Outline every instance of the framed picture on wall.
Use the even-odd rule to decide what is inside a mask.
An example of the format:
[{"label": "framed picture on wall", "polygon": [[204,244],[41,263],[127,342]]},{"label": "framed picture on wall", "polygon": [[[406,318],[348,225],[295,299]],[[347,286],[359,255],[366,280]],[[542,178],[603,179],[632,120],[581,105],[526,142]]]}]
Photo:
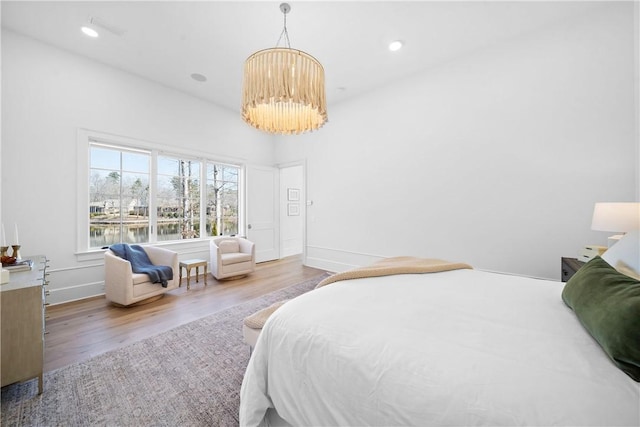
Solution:
[{"label": "framed picture on wall", "polygon": [[287,210],[288,216],[299,216],[299,204],[297,203],[288,203]]},{"label": "framed picture on wall", "polygon": [[287,193],[287,200],[290,201],[299,201],[300,197],[300,190],[295,188],[288,188]]}]

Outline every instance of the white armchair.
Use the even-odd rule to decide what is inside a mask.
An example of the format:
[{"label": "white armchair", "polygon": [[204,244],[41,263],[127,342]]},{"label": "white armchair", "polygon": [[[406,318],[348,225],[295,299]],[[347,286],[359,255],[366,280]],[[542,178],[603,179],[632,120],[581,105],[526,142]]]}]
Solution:
[{"label": "white armchair", "polygon": [[152,283],[147,274],[133,274],[130,262],[114,254],[111,250],[107,250],[104,255],[105,275],[105,289],[106,299],[118,305],[127,306],[138,303],[150,302],[163,296],[165,292],[175,289],[179,286],[178,253],[163,248],[147,246],[144,250],[153,264],[169,266],[173,269],[173,279],[167,282],[167,288],[158,283]]},{"label": "white armchair", "polygon": [[217,237],[210,240],[210,262],[212,275],[217,279],[223,279],[236,276],[247,275],[255,270],[255,247],[254,243],[246,239],[239,237]]}]

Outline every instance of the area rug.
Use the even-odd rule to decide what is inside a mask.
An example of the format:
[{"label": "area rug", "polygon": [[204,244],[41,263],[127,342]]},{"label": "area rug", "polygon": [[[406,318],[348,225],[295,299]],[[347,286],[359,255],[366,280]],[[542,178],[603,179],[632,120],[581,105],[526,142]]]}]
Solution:
[{"label": "area rug", "polygon": [[282,299],[293,298],[310,290],[327,275],[323,274],[309,280],[238,305],[122,348],[105,353],[83,362],[74,364],[44,374],[44,393],[37,396],[37,380],[3,387],[1,398],[1,426],[238,426],[239,394],[243,376],[249,359],[249,349],[242,339],[242,320],[247,316]]}]

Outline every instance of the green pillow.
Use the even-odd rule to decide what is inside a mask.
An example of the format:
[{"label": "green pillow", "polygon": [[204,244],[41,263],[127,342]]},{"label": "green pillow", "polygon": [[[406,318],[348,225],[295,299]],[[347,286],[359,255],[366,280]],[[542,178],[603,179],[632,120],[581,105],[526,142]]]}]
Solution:
[{"label": "green pillow", "polygon": [[600,257],[598,255],[581,268],[566,284],[562,293],[562,298],[566,305],[572,308],[582,324],[597,341],[617,366],[633,379],[640,382],[640,282],[617,271]]}]

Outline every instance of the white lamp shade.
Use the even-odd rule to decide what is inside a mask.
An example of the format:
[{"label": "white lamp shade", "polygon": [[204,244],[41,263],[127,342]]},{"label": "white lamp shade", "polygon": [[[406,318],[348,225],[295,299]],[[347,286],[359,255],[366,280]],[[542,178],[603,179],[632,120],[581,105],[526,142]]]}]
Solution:
[{"label": "white lamp shade", "polygon": [[596,203],[594,210],[591,229],[599,231],[620,232],[626,232],[640,229],[640,203],[633,203],[620,202],[616,203]]}]

